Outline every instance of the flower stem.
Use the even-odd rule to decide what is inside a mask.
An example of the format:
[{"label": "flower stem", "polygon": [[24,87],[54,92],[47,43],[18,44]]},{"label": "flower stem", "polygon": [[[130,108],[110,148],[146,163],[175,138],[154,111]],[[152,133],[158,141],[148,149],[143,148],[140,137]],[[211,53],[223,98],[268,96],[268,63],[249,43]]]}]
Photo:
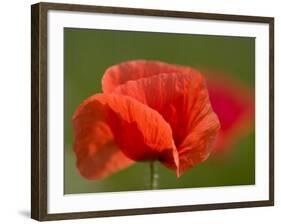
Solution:
[{"label": "flower stem", "polygon": [[157,189],[158,185],[158,176],[156,168],[156,163],[154,161],[150,161],[150,186],[151,190],[156,189]]}]

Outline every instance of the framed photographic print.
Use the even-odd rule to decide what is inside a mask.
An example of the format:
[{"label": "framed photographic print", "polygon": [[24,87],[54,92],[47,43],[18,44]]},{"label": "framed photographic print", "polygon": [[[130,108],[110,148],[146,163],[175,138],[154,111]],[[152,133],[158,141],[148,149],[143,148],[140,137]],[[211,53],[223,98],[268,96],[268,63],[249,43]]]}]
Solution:
[{"label": "framed photographic print", "polygon": [[274,18],[264,17],[187,12],[48,3],[32,4],[32,67],[32,200],[31,217],[39,221],[63,219],[131,215],[262,206],[270,206],[274,204],[274,24]]}]

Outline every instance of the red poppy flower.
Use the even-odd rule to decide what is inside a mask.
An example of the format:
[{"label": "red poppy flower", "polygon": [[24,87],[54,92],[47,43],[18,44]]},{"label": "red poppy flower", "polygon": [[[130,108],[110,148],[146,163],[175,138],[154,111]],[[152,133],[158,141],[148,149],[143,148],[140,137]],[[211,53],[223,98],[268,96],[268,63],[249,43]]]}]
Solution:
[{"label": "red poppy flower", "polygon": [[223,75],[212,74],[211,78],[207,82],[211,104],[220,121],[221,127],[215,142],[214,149],[217,152],[223,152],[230,148],[231,145],[238,139],[249,133],[253,129],[254,113],[254,94],[252,90],[237,82],[233,80],[226,80]]},{"label": "red poppy flower", "polygon": [[102,80],[103,94],[96,94],[84,101],[78,108],[73,116],[74,138],[74,147],[77,157],[77,166],[81,174],[88,179],[95,179],[102,178],[130,165],[135,161],[158,160],[167,167],[176,171],[178,176],[192,167],[208,158],[219,127],[219,122],[217,116],[213,111],[209,99],[208,92],[204,78],[198,71],[192,68],[167,64],[162,62],[137,60],[123,63],[113,66],[106,70]]}]

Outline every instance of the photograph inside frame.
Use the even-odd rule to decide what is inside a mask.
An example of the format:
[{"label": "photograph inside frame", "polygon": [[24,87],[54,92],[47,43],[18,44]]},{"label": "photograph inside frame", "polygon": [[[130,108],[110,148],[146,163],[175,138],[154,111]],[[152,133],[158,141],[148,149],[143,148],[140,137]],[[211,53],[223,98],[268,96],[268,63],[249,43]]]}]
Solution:
[{"label": "photograph inside frame", "polygon": [[64,28],[64,194],[151,190],[251,185],[255,183],[255,37],[224,36],[166,33],[72,28]]}]

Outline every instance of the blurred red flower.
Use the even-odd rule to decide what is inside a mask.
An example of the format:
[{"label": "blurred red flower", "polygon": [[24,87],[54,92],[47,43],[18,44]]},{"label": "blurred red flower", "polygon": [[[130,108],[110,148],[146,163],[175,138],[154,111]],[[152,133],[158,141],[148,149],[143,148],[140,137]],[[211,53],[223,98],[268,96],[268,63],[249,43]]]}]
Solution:
[{"label": "blurred red flower", "polygon": [[218,75],[219,73],[210,75],[210,78],[207,82],[209,93],[211,103],[214,111],[217,115],[220,121],[221,127],[216,140],[214,148],[216,152],[227,152],[236,141],[240,138],[252,131],[254,127],[253,123],[255,115],[255,110],[254,93],[251,89],[244,86],[243,84],[239,83],[235,80],[227,80],[224,75]]},{"label": "blurred red flower", "polygon": [[73,116],[74,140],[74,148],[77,158],[77,166],[82,176],[91,179],[103,178],[128,166],[135,161],[158,160],[167,167],[176,171],[177,176],[199,163],[207,159],[212,150],[212,146],[219,128],[219,121],[210,104],[208,92],[204,78],[196,69],[154,61],[137,60],[122,63],[111,67],[106,70],[102,80],[103,93],[94,95],[85,100],[78,108]]}]

